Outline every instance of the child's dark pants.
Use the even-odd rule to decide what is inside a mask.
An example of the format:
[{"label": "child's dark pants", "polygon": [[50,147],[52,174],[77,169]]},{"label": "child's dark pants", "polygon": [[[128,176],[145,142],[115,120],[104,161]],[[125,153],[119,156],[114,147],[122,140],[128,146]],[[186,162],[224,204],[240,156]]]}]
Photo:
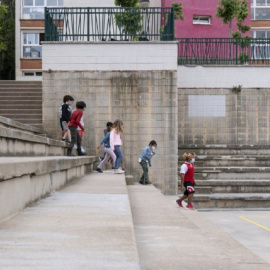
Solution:
[{"label": "child's dark pants", "polygon": [[72,150],[74,146],[74,144],[77,144],[77,149],[79,156],[81,153],[81,137],[79,135],[76,127],[70,126],[72,127],[69,127],[71,134],[71,142],[69,146],[67,154],[68,154],[68,155],[72,153]]},{"label": "child's dark pants", "polygon": [[140,163],[141,167],[142,165],[143,173],[141,179],[140,177],[140,182],[144,184],[145,184],[149,183],[148,170],[148,165],[146,161],[142,160]]}]

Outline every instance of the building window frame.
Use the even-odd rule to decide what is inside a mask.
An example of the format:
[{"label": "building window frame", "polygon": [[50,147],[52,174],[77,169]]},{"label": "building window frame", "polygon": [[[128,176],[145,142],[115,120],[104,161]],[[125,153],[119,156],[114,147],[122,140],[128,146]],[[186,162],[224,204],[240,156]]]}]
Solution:
[{"label": "building window frame", "polygon": [[[22,59],[42,59],[42,47],[41,43],[44,39],[44,32],[40,31],[36,31],[32,30],[34,31],[22,31],[21,36],[21,41],[22,39],[21,45],[22,43],[21,49],[21,53]],[[31,34],[32,36],[31,38],[29,37]],[[33,34],[34,35],[36,36],[33,37]]]},{"label": "building window frame", "polygon": [[[43,0],[43,5],[37,4],[40,0],[21,0],[21,5],[22,3],[21,10],[21,18],[24,19],[38,19],[43,20],[44,18],[44,8],[47,7],[63,7],[63,0]],[[53,5],[49,2],[52,1],[56,1],[56,5]],[[32,3],[31,5],[27,4],[27,2],[25,1],[32,1]]]},{"label": "building window frame", "polygon": [[193,15],[193,24],[198,25],[211,25],[211,16],[205,15]]},{"label": "building window frame", "polygon": [[251,5],[251,20],[270,20],[270,0],[252,0]]}]

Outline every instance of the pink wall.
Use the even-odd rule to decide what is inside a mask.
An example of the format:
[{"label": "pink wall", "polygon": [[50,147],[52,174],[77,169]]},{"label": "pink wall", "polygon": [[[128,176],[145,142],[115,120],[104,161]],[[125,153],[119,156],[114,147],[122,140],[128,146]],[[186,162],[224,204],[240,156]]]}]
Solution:
[{"label": "pink wall", "polygon": [[[175,37],[178,38],[229,38],[229,26],[222,23],[220,19],[215,16],[216,12],[216,8],[219,0],[162,0],[162,7],[169,7],[174,2],[179,2],[183,4],[184,21],[179,20],[175,21]],[[193,24],[193,15],[204,15],[211,16],[211,25],[199,25]],[[250,14],[245,23],[249,26],[251,23],[251,19]],[[236,30],[235,24],[233,30]],[[251,6],[249,3],[249,7]]]}]

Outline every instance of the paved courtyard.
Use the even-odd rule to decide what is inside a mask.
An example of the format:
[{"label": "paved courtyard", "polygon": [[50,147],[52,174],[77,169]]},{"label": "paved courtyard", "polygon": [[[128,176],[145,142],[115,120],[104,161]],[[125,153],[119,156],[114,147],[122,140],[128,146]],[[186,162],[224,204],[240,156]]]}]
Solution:
[{"label": "paved courtyard", "polygon": [[256,254],[270,264],[270,258],[269,254],[270,248],[270,209],[266,210],[254,210],[254,209],[247,211],[248,210],[234,209],[230,210],[204,211],[199,211],[203,214],[211,221],[217,224],[223,230],[231,236],[236,240]]}]

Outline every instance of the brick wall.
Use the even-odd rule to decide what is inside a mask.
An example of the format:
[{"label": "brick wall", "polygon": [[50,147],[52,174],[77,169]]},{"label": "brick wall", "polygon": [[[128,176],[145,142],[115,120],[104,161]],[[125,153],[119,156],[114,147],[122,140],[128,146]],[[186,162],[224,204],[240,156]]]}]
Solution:
[{"label": "brick wall", "polygon": [[143,148],[153,139],[157,141],[158,147],[156,154],[153,160],[153,167],[150,171],[151,178],[155,185],[162,190],[163,194],[176,194],[177,186],[177,151],[178,147],[177,136],[177,110],[178,106],[177,91],[177,71],[163,71],[157,70],[155,71],[60,71],[44,72],[43,79],[43,125],[46,132],[55,138],[60,138],[61,134],[59,127],[58,113],[58,109],[62,102],[62,97],[66,94],[71,94],[77,100],[84,100],[87,104],[84,118],[86,129],[86,135],[84,139],[83,144],[91,155],[98,155],[96,147],[103,136],[103,131],[107,121],[113,121],[119,118],[124,122],[123,150],[124,154],[124,166],[128,174],[134,175],[137,181],[141,173],[141,168],[138,162],[139,155]]}]

